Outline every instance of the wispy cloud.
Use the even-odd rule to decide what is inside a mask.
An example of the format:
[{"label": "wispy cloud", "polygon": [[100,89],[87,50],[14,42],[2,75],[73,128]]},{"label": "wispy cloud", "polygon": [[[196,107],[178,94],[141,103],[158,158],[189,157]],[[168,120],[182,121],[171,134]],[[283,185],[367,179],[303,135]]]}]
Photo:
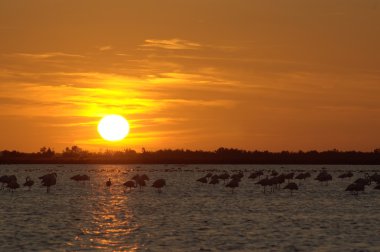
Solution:
[{"label": "wispy cloud", "polygon": [[40,60],[54,58],[63,57],[80,58],[84,58],[85,56],[77,54],[72,54],[60,52],[47,52],[45,53],[18,53],[12,54],[12,56],[21,57],[27,58]]},{"label": "wispy cloud", "polygon": [[102,46],[98,47],[99,51],[108,51],[113,49],[113,47],[109,45],[104,45],[106,46]]},{"label": "wispy cloud", "polygon": [[158,39],[149,39],[145,40],[143,45],[141,45],[141,47],[150,48],[159,48],[171,50],[196,50],[201,48],[203,46],[199,43],[175,38],[173,39],[162,40]]}]

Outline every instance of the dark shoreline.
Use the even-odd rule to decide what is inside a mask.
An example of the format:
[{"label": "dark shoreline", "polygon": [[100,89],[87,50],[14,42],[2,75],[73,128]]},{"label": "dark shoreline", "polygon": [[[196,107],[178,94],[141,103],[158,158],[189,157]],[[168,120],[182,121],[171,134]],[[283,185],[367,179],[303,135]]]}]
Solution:
[{"label": "dark shoreline", "polygon": [[0,164],[100,164],[232,164],[247,164],[266,165],[270,164],[285,165],[380,165],[380,149],[377,149],[372,152],[344,151],[335,150],[323,151],[322,152],[314,151],[303,152],[303,151],[294,152],[284,151],[280,152],[258,151],[249,151],[237,149],[220,148],[214,151],[203,151],[199,150],[195,151],[179,149],[175,150],[168,149],[155,151],[143,151],[139,153],[133,150],[127,149],[123,151],[109,151],[96,153],[83,150],[76,146],[66,149],[61,153],[57,153],[49,148],[41,148],[40,152],[34,153],[25,153],[5,150],[0,152]]}]

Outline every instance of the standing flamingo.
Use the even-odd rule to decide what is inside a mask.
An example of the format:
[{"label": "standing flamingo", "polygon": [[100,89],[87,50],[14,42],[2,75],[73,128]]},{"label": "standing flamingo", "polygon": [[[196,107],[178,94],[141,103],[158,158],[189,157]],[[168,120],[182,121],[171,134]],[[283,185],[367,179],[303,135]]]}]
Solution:
[{"label": "standing flamingo", "polygon": [[203,183],[207,183],[208,181],[206,176],[204,177],[200,177],[202,178],[197,179],[197,181]]},{"label": "standing flamingo", "polygon": [[292,182],[288,183],[284,188],[285,189],[289,189],[291,192],[291,196],[293,191],[294,190],[298,190],[298,185],[296,183]]},{"label": "standing flamingo", "polygon": [[263,191],[265,194],[266,190],[266,185],[267,187],[270,183],[270,179],[268,177],[267,175],[266,178],[262,179],[254,184],[258,184],[262,186],[263,186],[264,190]]},{"label": "standing flamingo", "polygon": [[8,187],[11,191],[13,193],[15,189],[19,188],[20,186],[17,182],[17,180],[11,180],[7,185],[7,189]]},{"label": "standing flamingo", "polygon": [[234,188],[239,187],[239,181],[241,181],[237,179],[233,179],[228,183],[227,183],[226,187],[230,187],[232,191],[233,194]]},{"label": "standing flamingo", "polygon": [[345,191],[349,191],[354,195],[358,195],[359,190],[360,191],[364,191],[365,189],[365,184],[363,183],[353,183],[349,185],[345,190]]},{"label": "standing flamingo", "polygon": [[50,191],[50,187],[56,184],[56,182],[57,174],[55,173],[52,173],[44,175],[38,178],[42,180],[41,181],[42,186],[46,186],[47,188],[47,193],[51,192]]},{"label": "standing flamingo", "polygon": [[26,185],[29,189],[30,192],[32,186],[34,185],[34,181],[30,179],[29,175],[27,178],[26,176],[26,180],[24,184],[23,183],[24,188]]},{"label": "standing flamingo", "polygon": [[112,185],[111,179],[109,178],[110,179],[106,182],[106,186],[109,187]]},{"label": "standing flamingo", "polygon": [[129,188],[130,192],[132,188],[132,187],[136,187],[135,182],[132,180],[125,182],[123,185],[128,188]]},{"label": "standing flamingo", "polygon": [[152,187],[154,187],[158,190],[156,191],[160,193],[162,192],[161,189],[162,187],[166,186],[166,182],[165,179],[160,179],[156,180],[153,184]]}]

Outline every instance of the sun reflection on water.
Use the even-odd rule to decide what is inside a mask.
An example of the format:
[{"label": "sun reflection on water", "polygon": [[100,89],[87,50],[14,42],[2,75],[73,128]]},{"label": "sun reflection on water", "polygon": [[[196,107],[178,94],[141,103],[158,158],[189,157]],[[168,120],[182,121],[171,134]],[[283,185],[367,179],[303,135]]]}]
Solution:
[{"label": "sun reflection on water", "polygon": [[108,170],[101,172],[101,178],[110,178],[115,184],[109,188],[105,188],[104,180],[92,185],[93,189],[91,195],[87,198],[83,199],[83,205],[81,208],[81,220],[86,219],[86,221],[80,221],[77,224],[80,231],[73,241],[66,244],[70,247],[80,247],[81,249],[98,250],[127,251],[135,251],[139,248],[139,244],[134,240],[134,231],[138,228],[138,224],[133,219],[133,214],[130,208],[129,197],[124,192],[122,187],[117,186],[120,174],[118,170]]}]

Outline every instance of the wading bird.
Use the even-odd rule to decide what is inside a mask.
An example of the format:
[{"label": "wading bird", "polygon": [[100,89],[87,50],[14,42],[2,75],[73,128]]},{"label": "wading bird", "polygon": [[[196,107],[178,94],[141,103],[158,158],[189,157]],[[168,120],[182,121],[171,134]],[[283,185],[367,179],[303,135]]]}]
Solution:
[{"label": "wading bird", "polygon": [[132,180],[125,182],[123,185],[128,188],[129,188],[130,191],[131,189],[136,187],[135,182]]},{"label": "wading bird", "polygon": [[111,179],[109,178],[110,179],[106,182],[106,186],[109,187],[112,185]]},{"label": "wading bird", "polygon": [[162,187],[166,186],[166,182],[165,179],[159,179],[155,181],[152,186],[153,187],[157,189],[157,192],[161,193],[162,192],[161,189]]},{"label": "wading bird", "polygon": [[26,180],[24,184],[23,185],[24,187],[28,187],[30,192],[32,186],[34,185],[34,181],[30,179],[29,175],[27,178],[26,176]]},{"label": "wading bird", "polygon": [[46,186],[47,188],[47,193],[51,192],[50,191],[50,187],[56,184],[56,182],[57,174],[55,173],[52,173],[44,175],[38,178],[42,180],[41,181],[42,186]]},{"label": "wading bird", "polygon": [[298,185],[296,183],[292,182],[290,183],[289,183],[283,188],[286,189],[287,189],[291,191],[291,196],[293,191],[294,190],[298,190]]}]

